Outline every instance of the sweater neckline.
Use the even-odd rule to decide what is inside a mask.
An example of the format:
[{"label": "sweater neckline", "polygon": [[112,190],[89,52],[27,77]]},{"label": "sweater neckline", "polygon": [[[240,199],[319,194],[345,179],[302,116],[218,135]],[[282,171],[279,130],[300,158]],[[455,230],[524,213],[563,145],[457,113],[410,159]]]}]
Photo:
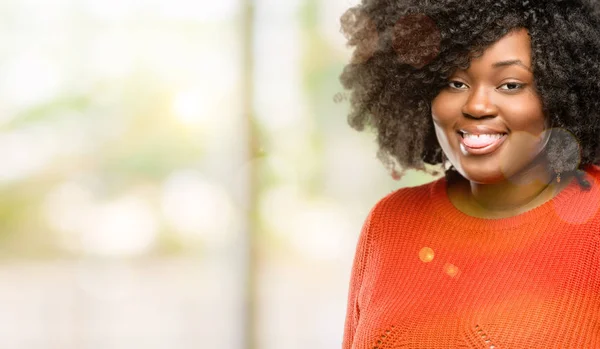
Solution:
[{"label": "sweater neckline", "polygon": [[[482,218],[471,216],[459,210],[451,201],[448,195],[447,190],[448,183],[445,176],[432,183],[431,194],[434,211],[450,223],[455,225],[463,229],[470,228],[481,230],[495,230],[512,228],[527,223],[531,223],[555,211],[555,207],[560,207],[574,195],[581,191],[578,181],[574,177],[570,179],[570,183],[559,192],[556,196],[542,204],[529,210],[514,216],[503,218]],[[586,179],[591,180],[588,174],[586,168]]]}]

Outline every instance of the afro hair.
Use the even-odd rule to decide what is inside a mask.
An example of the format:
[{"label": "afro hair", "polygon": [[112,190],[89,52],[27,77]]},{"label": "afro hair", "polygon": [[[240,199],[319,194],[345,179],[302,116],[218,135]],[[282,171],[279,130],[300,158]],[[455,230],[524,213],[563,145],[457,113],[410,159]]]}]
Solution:
[{"label": "afro hair", "polygon": [[[350,112],[348,119],[349,125],[360,131],[366,127],[374,129],[379,147],[378,156],[391,173],[401,174],[409,168],[435,173],[424,165],[444,165],[443,153],[435,135],[431,115],[431,101],[447,85],[449,76],[456,70],[468,68],[471,59],[482,55],[484,50],[505,35],[518,28],[525,28],[531,37],[532,66],[536,87],[542,102],[545,114],[553,128],[558,128],[560,132],[553,132],[545,152],[555,172],[573,172],[583,187],[589,186],[579,169],[586,165],[599,163],[600,107],[600,18],[597,2],[584,0],[363,0],[360,4],[347,10],[341,18],[341,30],[353,52],[350,62],[345,66],[340,78],[343,87],[350,91]],[[443,167],[447,176],[454,170]]]}]

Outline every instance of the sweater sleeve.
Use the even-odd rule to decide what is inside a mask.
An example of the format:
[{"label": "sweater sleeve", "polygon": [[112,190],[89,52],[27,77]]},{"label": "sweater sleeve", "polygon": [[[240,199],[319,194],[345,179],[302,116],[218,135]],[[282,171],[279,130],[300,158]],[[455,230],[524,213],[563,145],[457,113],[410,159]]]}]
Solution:
[{"label": "sweater sleeve", "polygon": [[345,321],[342,349],[351,349],[353,346],[353,341],[357,325],[360,318],[360,310],[358,302],[359,294],[362,284],[367,262],[367,259],[370,252],[371,246],[373,208],[369,214],[364,223],[359,236],[352,266],[350,280],[347,305],[347,309]]}]

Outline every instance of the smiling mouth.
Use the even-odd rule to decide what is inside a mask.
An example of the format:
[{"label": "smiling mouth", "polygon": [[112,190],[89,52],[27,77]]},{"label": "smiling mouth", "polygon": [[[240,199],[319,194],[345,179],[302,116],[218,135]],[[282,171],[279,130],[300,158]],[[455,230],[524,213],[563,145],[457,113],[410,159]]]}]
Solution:
[{"label": "smiling mouth", "polygon": [[461,144],[461,148],[462,148],[464,152],[475,155],[482,155],[491,153],[498,149],[507,137],[507,133],[479,134],[470,134],[462,132],[459,132]]}]

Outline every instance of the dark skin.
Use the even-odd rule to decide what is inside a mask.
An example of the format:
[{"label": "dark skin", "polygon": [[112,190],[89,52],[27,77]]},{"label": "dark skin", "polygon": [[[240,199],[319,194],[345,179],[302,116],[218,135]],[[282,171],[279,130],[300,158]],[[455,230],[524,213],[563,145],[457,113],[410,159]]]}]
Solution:
[{"label": "dark skin", "polygon": [[[446,156],[463,178],[448,184],[448,195],[455,207],[468,215],[481,218],[504,218],[514,216],[532,209],[548,201],[558,194],[572,180],[565,175],[558,184],[543,150],[551,131],[543,111],[542,102],[535,89],[534,76],[531,70],[531,42],[526,29],[518,29],[503,37],[485,51],[481,57],[474,58],[467,70],[458,70],[451,76],[448,86],[440,92],[432,102],[432,116],[437,137]],[[461,143],[462,136],[459,130],[469,127],[489,127],[502,132],[506,135],[502,144],[493,152],[485,154],[472,154]]]}]

